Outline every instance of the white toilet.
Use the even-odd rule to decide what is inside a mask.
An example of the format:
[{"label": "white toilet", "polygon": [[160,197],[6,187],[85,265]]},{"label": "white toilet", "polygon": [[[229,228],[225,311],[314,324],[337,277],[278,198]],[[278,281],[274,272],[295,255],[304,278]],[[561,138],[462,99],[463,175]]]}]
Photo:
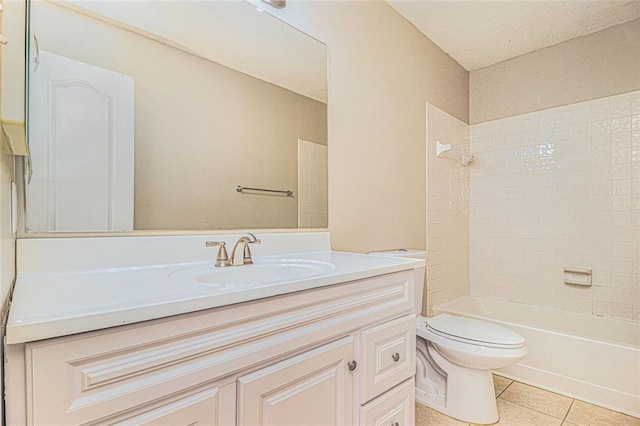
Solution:
[{"label": "white toilet", "polygon": [[446,314],[440,314],[431,318],[417,317],[416,368],[416,400],[449,416],[468,422],[479,424],[490,424],[498,421],[498,415],[491,370],[507,367],[517,362],[528,354],[524,338],[511,330],[483,321]]},{"label": "white toilet", "polygon": [[[493,383],[492,370],[506,367],[519,361],[528,354],[524,338],[511,330],[483,321],[443,313],[430,318],[418,316],[416,324],[416,400],[451,417],[467,422],[479,424],[490,424],[499,421]],[[427,252],[418,250],[398,250],[384,252],[370,253],[376,255],[427,259]],[[423,288],[417,288],[415,295],[419,311],[423,294]]]}]

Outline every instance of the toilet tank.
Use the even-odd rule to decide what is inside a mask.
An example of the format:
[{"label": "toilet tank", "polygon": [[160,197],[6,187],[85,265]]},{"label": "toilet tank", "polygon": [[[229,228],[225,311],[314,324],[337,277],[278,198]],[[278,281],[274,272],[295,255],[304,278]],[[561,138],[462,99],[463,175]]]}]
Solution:
[{"label": "toilet tank", "polygon": [[[416,259],[428,260],[427,251],[418,249],[398,249],[396,250],[370,252],[369,255],[396,257],[400,257]],[[417,268],[415,274],[415,288],[414,301],[415,305],[414,308],[416,313],[420,315],[422,311],[426,268]]]}]

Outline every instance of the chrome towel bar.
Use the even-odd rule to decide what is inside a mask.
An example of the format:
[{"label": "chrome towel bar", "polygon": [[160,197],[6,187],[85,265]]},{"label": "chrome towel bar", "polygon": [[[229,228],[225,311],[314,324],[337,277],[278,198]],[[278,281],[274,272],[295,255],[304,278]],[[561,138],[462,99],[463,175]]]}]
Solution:
[{"label": "chrome towel bar", "polygon": [[277,193],[284,194],[288,197],[293,197],[294,193],[292,191],[288,190],[278,190],[266,189],[258,188],[244,187],[240,185],[236,186],[236,192],[242,192],[246,190],[252,191],[256,191],[273,193]]}]

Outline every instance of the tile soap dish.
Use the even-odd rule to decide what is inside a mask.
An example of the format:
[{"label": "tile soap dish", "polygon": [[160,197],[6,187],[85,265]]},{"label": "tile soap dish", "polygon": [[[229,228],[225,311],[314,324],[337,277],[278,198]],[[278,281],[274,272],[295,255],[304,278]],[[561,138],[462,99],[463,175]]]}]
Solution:
[{"label": "tile soap dish", "polygon": [[592,269],[576,268],[570,268],[564,267],[564,280],[565,284],[582,286],[586,286],[588,287],[592,286]]}]

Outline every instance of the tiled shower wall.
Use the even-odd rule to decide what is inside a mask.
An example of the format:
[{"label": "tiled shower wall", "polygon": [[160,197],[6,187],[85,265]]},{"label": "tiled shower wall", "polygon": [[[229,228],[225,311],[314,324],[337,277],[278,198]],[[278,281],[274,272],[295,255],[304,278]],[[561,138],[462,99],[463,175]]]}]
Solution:
[{"label": "tiled shower wall", "polygon": [[328,147],[325,145],[298,139],[298,192],[297,196],[298,208],[298,228],[326,228],[328,223]]},{"label": "tiled shower wall", "polygon": [[[484,123],[471,126],[471,150],[478,158],[470,168],[470,285],[472,294],[567,311],[640,321],[640,91]],[[592,269],[593,284],[590,288],[564,284],[563,272],[564,267]]]},{"label": "tiled shower wall", "polygon": [[445,144],[451,144],[454,148],[469,151],[469,125],[432,106],[427,105],[427,114],[428,156],[427,160],[428,178],[428,206],[427,210],[428,248],[429,253],[426,290],[426,304],[423,308],[423,313],[431,316],[431,308],[469,293],[469,168],[462,165],[460,155],[452,152],[445,153],[440,158],[436,156],[436,144],[438,140]]}]

